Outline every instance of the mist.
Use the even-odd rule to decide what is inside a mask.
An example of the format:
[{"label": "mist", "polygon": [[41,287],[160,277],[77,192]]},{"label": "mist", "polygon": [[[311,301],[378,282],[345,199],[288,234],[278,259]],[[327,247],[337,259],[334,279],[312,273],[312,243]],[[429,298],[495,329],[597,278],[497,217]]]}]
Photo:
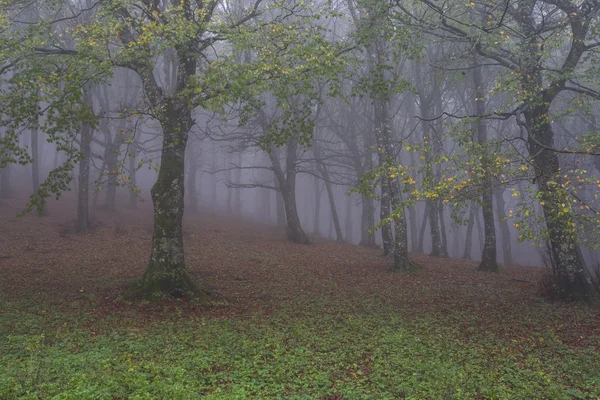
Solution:
[{"label": "mist", "polygon": [[0,353],[10,354],[0,364],[0,398],[84,398],[83,392],[95,398],[535,398],[597,397],[600,282],[600,142],[599,2],[593,0],[411,1],[349,0],[345,1],[259,0],[138,1],[0,0],[0,277],[0,306],[10,311],[0,318]]}]

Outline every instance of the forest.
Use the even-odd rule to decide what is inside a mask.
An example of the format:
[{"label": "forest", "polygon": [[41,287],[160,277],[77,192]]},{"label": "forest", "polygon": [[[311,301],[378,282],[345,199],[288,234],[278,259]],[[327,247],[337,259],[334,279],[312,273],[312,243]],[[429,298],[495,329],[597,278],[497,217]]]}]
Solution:
[{"label": "forest", "polygon": [[600,120],[600,0],[170,0],[0,0],[0,399],[599,399],[600,393]]}]

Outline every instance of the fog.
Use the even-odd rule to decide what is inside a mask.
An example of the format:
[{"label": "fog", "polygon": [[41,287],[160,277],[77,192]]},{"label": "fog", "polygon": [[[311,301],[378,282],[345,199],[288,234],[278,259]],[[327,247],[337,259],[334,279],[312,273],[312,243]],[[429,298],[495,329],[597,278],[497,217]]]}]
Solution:
[{"label": "fog", "polygon": [[[511,264],[542,266],[550,253],[560,265],[562,238],[582,272],[598,266],[596,209],[600,159],[596,153],[598,97],[592,82],[592,61],[571,51],[573,42],[552,24],[545,27],[544,16],[555,22],[565,18],[563,11],[552,5],[530,9],[532,27],[546,31],[536,45],[520,33],[530,28],[510,11],[508,22],[487,6],[474,7],[470,17],[458,8],[441,9],[431,2],[421,2],[411,11],[400,5],[387,8],[367,2],[294,4],[289,11],[259,1],[256,5],[222,3],[211,10],[215,25],[189,37],[183,25],[134,14],[149,35],[115,24],[116,32],[95,33],[85,29],[115,22],[81,5],[71,5],[81,13],[66,14],[34,41],[32,27],[38,19],[51,21],[53,5],[8,6],[4,43],[8,46],[2,61],[2,146],[1,197],[23,197],[23,207],[43,214],[44,200],[69,191],[76,194],[75,230],[82,233],[93,230],[98,210],[122,214],[142,203],[153,204],[156,223],[152,257],[159,257],[159,240],[178,242],[180,220],[200,212],[233,217],[256,224],[280,228],[289,241],[308,245],[315,237],[380,248],[397,268],[409,252],[482,261],[481,265]],[[444,25],[448,18],[489,18],[485,47],[460,28]],[[28,50],[7,45],[31,39],[32,64],[22,64]],[[547,45],[551,50],[528,61],[529,47]],[[164,24],[164,29],[182,30],[179,36],[151,30]],[[556,76],[571,74],[568,81]]]}]

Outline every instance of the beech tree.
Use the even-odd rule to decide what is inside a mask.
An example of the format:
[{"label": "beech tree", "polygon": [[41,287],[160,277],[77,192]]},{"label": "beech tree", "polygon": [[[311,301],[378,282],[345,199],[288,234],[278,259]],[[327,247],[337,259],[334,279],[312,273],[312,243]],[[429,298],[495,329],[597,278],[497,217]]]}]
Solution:
[{"label": "beech tree", "polygon": [[[208,1],[158,2],[136,1],[127,3],[112,1],[91,4],[74,13],[19,29],[14,20],[2,20],[14,34],[2,36],[2,44],[11,50],[3,53],[0,73],[13,72],[3,97],[2,108],[9,130],[3,138],[3,149],[10,149],[12,160],[31,162],[28,153],[18,147],[18,131],[22,125],[31,123],[39,114],[23,111],[22,103],[35,104],[42,100],[50,104],[44,115],[47,122],[44,131],[58,140],[58,131],[79,135],[79,124],[96,124],[84,99],[90,94],[86,82],[105,82],[116,66],[136,72],[141,81],[143,102],[135,112],[156,120],[162,129],[162,145],[158,177],[151,191],[154,208],[154,226],[150,259],[138,291],[142,295],[188,296],[197,291],[185,268],[182,232],[182,220],[184,209],[184,173],[186,146],[190,130],[194,123],[193,112],[198,107],[219,110],[227,102],[244,102],[266,89],[284,91],[287,77],[303,76],[309,68],[316,74],[330,69],[336,54],[320,32],[322,28],[308,23],[318,14],[302,2],[270,2],[259,0],[236,7],[234,17],[227,14],[228,8],[221,0]],[[66,190],[69,178],[66,174],[79,158],[86,164],[89,139],[86,128],[81,130],[82,151],[68,148],[69,157],[64,165],[50,173],[47,185],[42,184],[34,201],[42,207],[45,196]],[[231,44],[240,49],[253,49],[258,56],[249,62],[236,62],[234,53],[226,50]],[[171,63],[169,88],[162,83],[157,63]],[[66,33],[55,28],[64,20],[74,25]],[[212,49],[219,46],[224,50],[218,58],[210,56]],[[85,165],[79,189],[86,190]],[[48,9],[60,9],[60,4],[48,3]],[[264,40],[272,44],[267,51],[260,44]],[[23,95],[22,85],[27,88],[27,95]],[[56,65],[70,65],[67,70]],[[85,13],[85,22],[78,19]]]}]

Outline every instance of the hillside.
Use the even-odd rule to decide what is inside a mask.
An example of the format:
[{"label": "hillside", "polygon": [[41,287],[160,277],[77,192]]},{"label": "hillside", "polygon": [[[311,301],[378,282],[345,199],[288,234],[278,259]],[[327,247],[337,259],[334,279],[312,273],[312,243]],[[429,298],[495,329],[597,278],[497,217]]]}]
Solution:
[{"label": "hillside", "polygon": [[311,246],[289,244],[275,228],[242,222],[209,213],[187,216],[185,227],[186,261],[194,279],[209,293],[196,302],[151,303],[127,300],[127,285],[142,275],[148,258],[152,219],[147,209],[123,211],[115,215],[99,214],[100,222],[92,235],[74,235],[65,227],[70,207],[51,205],[47,216],[15,218],[15,204],[5,202],[0,221],[0,339],[0,398],[76,398],[348,398],[533,398],[570,398],[571,394],[589,398],[600,396],[600,309],[569,303],[552,303],[539,296],[542,269],[506,265],[498,275],[475,272],[473,262],[412,255],[423,268],[415,273],[393,273],[378,251],[319,239]]}]

